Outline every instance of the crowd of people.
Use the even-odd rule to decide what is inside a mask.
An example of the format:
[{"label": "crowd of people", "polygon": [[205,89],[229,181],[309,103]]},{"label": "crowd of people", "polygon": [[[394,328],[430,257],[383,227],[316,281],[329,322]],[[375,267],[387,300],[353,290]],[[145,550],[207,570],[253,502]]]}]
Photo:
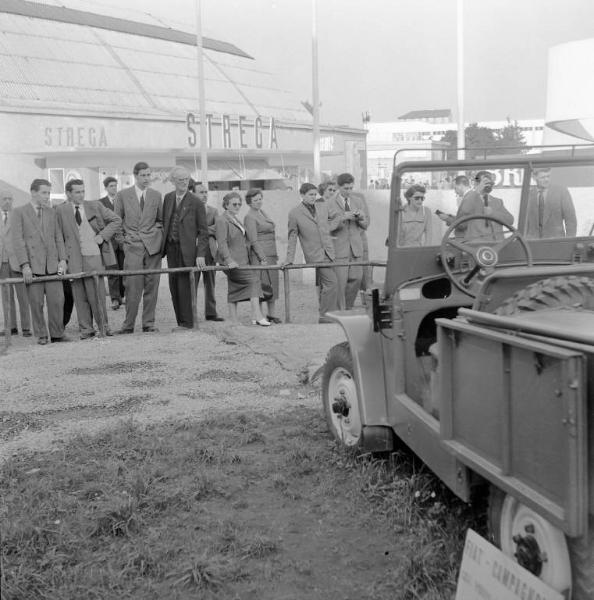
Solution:
[{"label": "crowd of people", "polygon": [[[207,204],[208,188],[193,181],[187,168],[174,166],[169,177],[174,189],[163,197],[151,187],[151,167],[145,162],[138,162],[133,169],[134,185],[118,191],[117,180],[111,176],[102,181],[107,195],[97,200],[85,200],[85,181],[71,178],[65,185],[66,201],[57,205],[50,201],[51,183],[44,179],[34,179],[30,187],[30,202],[14,208],[11,191],[0,191],[0,279],[19,278],[23,283],[3,287],[3,304],[12,336],[19,333],[16,310],[18,300],[22,336],[35,336],[39,345],[69,341],[64,332],[74,305],[76,309],[80,339],[88,339],[98,335],[133,334],[142,303],[140,320],[143,333],[156,333],[155,317],[162,257],[167,259],[167,268],[196,267],[195,284],[203,277],[205,320],[225,321],[217,312],[215,296],[215,272],[203,268],[217,264],[226,266],[228,313],[231,321],[238,321],[237,303],[249,301],[252,325],[267,327],[281,322],[276,313],[276,302],[279,296],[279,269],[247,269],[249,265],[273,266],[279,264],[275,223],[263,208],[263,190],[255,188],[244,194],[249,210],[242,221],[239,217],[243,199],[239,191],[228,192],[222,199],[223,214]],[[354,177],[346,173],[317,187],[307,182],[300,187],[301,202],[289,212],[287,256],[280,266],[293,264],[298,239],[307,263],[316,263],[316,283],[319,287],[319,323],[328,322],[327,311],[352,309],[359,291],[367,286],[367,269],[358,265],[334,266],[335,262],[348,263],[368,260],[366,231],[370,218],[363,195],[353,193]],[[169,288],[178,330],[195,328],[190,273],[183,270],[168,272]],[[107,291],[113,311],[125,306],[125,317],[121,329],[111,331],[107,308]],[[103,277],[72,277],[74,274],[123,269],[131,274],[108,276],[106,289]],[[49,281],[39,279],[48,276],[59,276]]]}]

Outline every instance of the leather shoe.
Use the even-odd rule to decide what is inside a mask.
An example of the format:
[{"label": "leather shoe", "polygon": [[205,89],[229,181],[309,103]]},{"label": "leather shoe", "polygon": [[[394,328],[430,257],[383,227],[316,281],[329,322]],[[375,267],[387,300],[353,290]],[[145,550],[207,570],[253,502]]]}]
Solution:
[{"label": "leather shoe", "polygon": [[81,334],[80,339],[83,340],[94,338],[96,334],[95,332],[88,332],[90,333]]},{"label": "leather shoe", "polygon": [[37,343],[40,345],[46,345],[48,344],[48,340],[47,337],[42,337],[38,339]]},{"label": "leather shoe", "polygon": [[120,301],[116,300],[112,300],[111,306],[112,310],[118,310],[120,307]]},{"label": "leather shoe", "polygon": [[172,332],[180,332],[191,331],[193,328],[191,326],[179,325],[172,329]]},{"label": "leather shoe", "polygon": [[143,327],[142,330],[143,332],[148,333],[155,333],[159,332],[159,329],[155,327],[151,326],[147,327]]},{"label": "leather shoe", "polygon": [[211,321],[221,322],[225,320],[224,318],[217,315],[213,316],[206,316],[204,320]]},{"label": "leather shoe", "polygon": [[273,316],[268,315],[267,314],[266,319],[273,324],[280,324],[282,323],[281,319],[278,318]]},{"label": "leather shoe", "polygon": [[64,336],[60,337],[52,337],[50,338],[52,343],[66,342],[70,342],[71,340],[67,336]]},{"label": "leather shoe", "polygon": [[106,336],[110,337],[114,335],[112,331],[109,329],[108,328],[105,332],[105,336]]},{"label": "leather shoe", "polygon": [[116,335],[128,334],[132,334],[135,332],[131,329],[120,329],[115,332]]},{"label": "leather shoe", "polygon": [[[13,335],[18,335],[18,329],[16,328],[11,328],[10,332],[12,336]],[[5,331],[1,331],[0,334],[0,336],[5,336],[6,334],[6,332]]]},{"label": "leather shoe", "polygon": [[265,318],[258,320],[252,320],[252,325],[254,325],[266,327],[270,326],[272,324]]},{"label": "leather shoe", "polygon": [[23,330],[22,332],[22,336],[25,337],[31,337],[32,335],[31,331],[29,330]]}]

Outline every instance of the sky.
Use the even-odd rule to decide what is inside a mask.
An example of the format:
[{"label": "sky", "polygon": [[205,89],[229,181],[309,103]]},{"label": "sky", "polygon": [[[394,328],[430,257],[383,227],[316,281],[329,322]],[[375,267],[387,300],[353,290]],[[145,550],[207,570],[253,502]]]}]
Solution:
[{"label": "sky", "polygon": [[[319,83],[322,123],[362,126],[361,113],[369,112],[373,122],[390,121],[411,110],[450,108],[456,115],[456,0],[317,0]],[[594,37],[594,0],[464,0],[464,121],[545,118],[547,57],[550,47],[560,43]],[[275,74],[281,87],[292,91],[298,99],[311,101],[312,31],[312,0],[202,0],[203,35],[232,43],[254,57],[262,68]],[[81,8],[100,13],[112,7],[131,11],[127,18],[133,18],[135,11],[148,13],[171,24],[193,29],[196,22],[196,0],[77,0]]]}]

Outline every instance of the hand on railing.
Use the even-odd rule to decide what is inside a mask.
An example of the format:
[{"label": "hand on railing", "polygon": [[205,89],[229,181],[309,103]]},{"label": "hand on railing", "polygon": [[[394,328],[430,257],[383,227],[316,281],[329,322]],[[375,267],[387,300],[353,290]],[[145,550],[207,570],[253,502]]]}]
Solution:
[{"label": "hand on railing", "polygon": [[29,264],[22,266],[22,271],[24,283],[28,284],[32,283],[33,278],[32,274],[32,270]]},{"label": "hand on railing", "polygon": [[58,264],[57,274],[61,277],[65,275],[67,271],[67,262],[63,260],[59,261]]},{"label": "hand on railing", "polygon": [[197,257],[196,260],[196,267],[202,270],[202,269],[206,267],[206,262],[204,257]]}]

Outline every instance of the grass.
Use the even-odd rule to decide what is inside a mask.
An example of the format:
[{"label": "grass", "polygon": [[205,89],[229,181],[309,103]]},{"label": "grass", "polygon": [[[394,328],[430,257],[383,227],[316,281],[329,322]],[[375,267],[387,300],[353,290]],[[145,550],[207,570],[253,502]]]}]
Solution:
[{"label": "grass", "polygon": [[478,527],[476,514],[459,502],[408,455],[400,451],[379,459],[338,448],[329,438],[319,411],[297,406],[275,415],[256,413],[208,416],[200,421],[185,421],[142,427],[129,420],[108,433],[77,438],[58,451],[19,457],[4,464],[0,473],[1,519],[2,600],[68,599],[253,598],[365,598],[381,599],[452,598],[466,526]]}]

